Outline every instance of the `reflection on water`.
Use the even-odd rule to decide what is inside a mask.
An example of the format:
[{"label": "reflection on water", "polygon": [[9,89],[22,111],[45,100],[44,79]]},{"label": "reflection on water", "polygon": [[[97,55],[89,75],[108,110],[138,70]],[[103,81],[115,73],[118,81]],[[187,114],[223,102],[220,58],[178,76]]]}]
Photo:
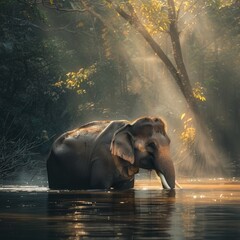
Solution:
[{"label": "reflection on water", "polygon": [[0,188],[0,239],[123,239],[240,239],[240,182],[222,180],[199,182],[189,180],[181,182],[183,189],[178,189],[174,191],[167,191],[159,188],[159,182],[138,181],[135,189],[121,192],[111,191],[50,191],[46,188],[7,186]]}]

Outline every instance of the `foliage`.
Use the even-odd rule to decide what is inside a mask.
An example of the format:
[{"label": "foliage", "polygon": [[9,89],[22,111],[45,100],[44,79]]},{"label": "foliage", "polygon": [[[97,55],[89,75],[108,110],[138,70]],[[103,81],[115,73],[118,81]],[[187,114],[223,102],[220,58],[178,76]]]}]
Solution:
[{"label": "foliage", "polygon": [[79,71],[75,72],[69,72],[66,74],[67,78],[65,81],[61,80],[55,83],[54,86],[63,88],[64,87],[71,90],[75,90],[78,94],[81,94],[86,93],[86,89],[83,89],[82,87],[82,83],[88,81],[89,86],[90,85],[94,83],[88,80],[95,72],[96,74],[96,68],[95,64],[87,68],[80,68]]},{"label": "foliage", "polygon": [[[71,57],[65,49],[65,43],[56,36],[50,37],[46,34],[45,28],[47,27],[45,22],[46,20],[35,5],[30,1],[11,1],[12,4],[6,1],[1,9],[1,15],[0,20],[2,24],[0,42],[0,67],[2,73],[0,77],[0,85],[1,101],[4,103],[0,105],[1,113],[0,122],[4,122],[7,115],[9,121],[13,121],[10,136],[17,135],[18,129],[26,129],[26,137],[40,137],[43,130],[47,130],[51,136],[54,132],[60,127],[53,123],[62,110],[59,104],[65,102],[64,95],[60,100],[59,98],[62,92],[52,85],[65,71],[62,59],[67,62],[71,62]],[[50,114],[48,110],[53,107]],[[64,122],[68,119],[63,119]],[[7,17],[6,13],[9,13]]]},{"label": "foliage", "polygon": [[183,144],[189,148],[191,148],[193,145],[195,141],[196,134],[196,130],[193,124],[191,116],[189,119],[186,115],[186,113],[184,113],[181,115],[181,119],[183,122],[183,128],[184,128],[180,136],[180,138],[183,142]]},{"label": "foliage", "polygon": [[135,1],[130,1],[130,2],[134,7],[136,12],[138,13],[142,20],[144,26],[145,26],[149,33],[153,35],[158,34],[162,31],[164,32],[168,30],[169,25],[169,21],[167,8],[166,4],[162,1],[155,0],[152,0],[148,1],[139,1],[141,2]]},{"label": "foliage", "polygon": [[193,94],[195,98],[203,102],[207,100],[206,99],[204,92],[205,91],[204,89],[199,82],[196,82],[194,87],[193,88]]}]

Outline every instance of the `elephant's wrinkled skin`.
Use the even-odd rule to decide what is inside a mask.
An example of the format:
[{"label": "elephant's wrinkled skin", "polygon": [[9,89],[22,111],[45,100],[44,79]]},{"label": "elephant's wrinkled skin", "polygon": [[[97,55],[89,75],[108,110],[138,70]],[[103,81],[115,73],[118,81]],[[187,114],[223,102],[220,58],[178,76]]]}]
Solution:
[{"label": "elephant's wrinkled skin", "polygon": [[131,122],[123,120],[117,121],[97,121],[91,122],[76,129],[65,133],[58,138],[54,143],[49,157],[47,161],[47,166],[49,186],[52,189],[107,189],[111,188],[120,189],[127,189],[134,187],[134,176],[139,170],[139,168],[150,169],[154,169],[161,178],[163,187],[169,189],[175,188],[175,172],[172,160],[170,158],[169,148],[170,140],[166,133],[164,123],[160,118],[144,117]]}]

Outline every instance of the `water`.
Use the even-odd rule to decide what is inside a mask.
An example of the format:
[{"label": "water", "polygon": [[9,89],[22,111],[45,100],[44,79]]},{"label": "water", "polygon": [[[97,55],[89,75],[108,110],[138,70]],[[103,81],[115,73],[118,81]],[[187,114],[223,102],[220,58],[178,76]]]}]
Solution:
[{"label": "water", "polygon": [[52,239],[70,239],[184,239],[240,239],[240,182],[236,180],[215,179],[211,180],[180,180],[183,188],[172,191],[161,190],[158,181],[137,181],[135,189],[121,192],[111,191],[50,191],[46,188],[33,186],[5,186],[0,188],[0,240],[23,239]]}]

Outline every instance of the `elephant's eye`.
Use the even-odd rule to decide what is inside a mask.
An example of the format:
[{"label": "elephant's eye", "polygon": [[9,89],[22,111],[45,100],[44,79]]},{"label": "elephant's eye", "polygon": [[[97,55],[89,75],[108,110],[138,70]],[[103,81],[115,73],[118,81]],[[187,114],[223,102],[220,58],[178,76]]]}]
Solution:
[{"label": "elephant's eye", "polygon": [[150,142],[147,144],[147,148],[151,150],[155,150],[157,147],[155,143],[154,142]]}]

